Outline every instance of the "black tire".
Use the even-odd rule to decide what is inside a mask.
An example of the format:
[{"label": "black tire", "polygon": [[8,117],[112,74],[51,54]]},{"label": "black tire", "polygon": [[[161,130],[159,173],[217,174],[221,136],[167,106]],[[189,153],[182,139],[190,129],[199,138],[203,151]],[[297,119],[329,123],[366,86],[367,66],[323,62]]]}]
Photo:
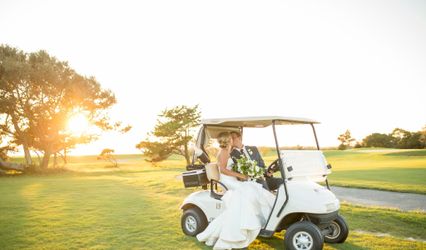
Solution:
[{"label": "black tire", "polygon": [[284,245],[286,250],[298,250],[302,249],[307,250],[319,250],[323,249],[324,239],[319,228],[314,224],[308,221],[300,221],[302,222],[297,222],[291,225],[287,230],[285,234],[284,241]]},{"label": "black tire", "polygon": [[328,226],[331,231],[328,235],[324,235],[324,241],[327,243],[344,243],[348,236],[349,230],[348,226],[344,218],[340,215],[336,218],[336,219],[331,222],[330,226]]},{"label": "black tire", "polygon": [[193,207],[184,211],[182,216],[181,219],[181,226],[182,230],[186,235],[191,236],[195,236],[206,228],[208,224],[206,217],[202,211],[197,207]]}]

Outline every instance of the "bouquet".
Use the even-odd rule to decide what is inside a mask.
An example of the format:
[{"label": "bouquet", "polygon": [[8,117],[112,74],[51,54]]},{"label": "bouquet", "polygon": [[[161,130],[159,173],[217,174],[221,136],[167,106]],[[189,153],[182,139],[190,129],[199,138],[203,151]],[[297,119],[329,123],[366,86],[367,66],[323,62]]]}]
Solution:
[{"label": "bouquet", "polygon": [[247,158],[246,156],[242,155],[242,157],[236,160],[238,161],[232,166],[232,170],[248,176],[253,179],[256,179],[263,176],[265,172],[265,169],[258,166],[256,161]]}]

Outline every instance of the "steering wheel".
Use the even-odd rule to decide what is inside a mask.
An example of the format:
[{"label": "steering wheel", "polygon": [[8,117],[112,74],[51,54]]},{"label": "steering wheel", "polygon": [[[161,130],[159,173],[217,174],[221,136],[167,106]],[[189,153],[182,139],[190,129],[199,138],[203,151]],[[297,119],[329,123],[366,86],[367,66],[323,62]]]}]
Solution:
[{"label": "steering wheel", "polygon": [[268,166],[267,171],[268,172],[274,173],[278,171],[279,171],[280,167],[279,169],[279,159],[277,159],[274,161]]}]

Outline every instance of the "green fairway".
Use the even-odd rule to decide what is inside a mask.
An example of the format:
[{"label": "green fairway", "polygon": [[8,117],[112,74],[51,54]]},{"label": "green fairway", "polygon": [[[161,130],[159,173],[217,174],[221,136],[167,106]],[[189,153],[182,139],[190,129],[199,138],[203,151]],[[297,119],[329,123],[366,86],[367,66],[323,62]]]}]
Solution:
[{"label": "green fairway", "polygon": [[[154,167],[136,156],[120,156],[120,168],[105,168],[106,163],[96,161],[96,157],[72,157],[68,166],[72,172],[49,175],[0,177],[0,249],[76,249],[80,248],[101,249],[212,249],[181,233],[180,226],[181,212],[178,207],[185,197],[195,189],[184,189],[182,182],[178,177],[184,169],[184,162],[179,159],[172,159]],[[326,249],[425,249],[425,235],[426,217],[424,213],[358,207],[344,204],[341,211],[348,221],[351,231],[350,235],[346,243],[341,245],[326,245]],[[283,233],[278,233],[271,239],[257,239],[249,249],[281,249]]]},{"label": "green fairway", "polygon": [[368,150],[363,149],[359,150],[337,151],[324,151],[328,161],[333,167],[333,173],[329,176],[329,180],[332,185],[366,188],[379,189],[394,191],[419,193],[426,194],[426,150]]},{"label": "green fairway", "polygon": [[[363,188],[377,189],[393,191],[426,194],[426,150],[407,150],[385,149],[354,149],[350,150],[325,150],[324,153],[328,161],[332,166],[332,174],[328,177],[331,185],[340,186]],[[269,149],[262,152],[267,164],[276,159],[277,155],[274,149]]]}]

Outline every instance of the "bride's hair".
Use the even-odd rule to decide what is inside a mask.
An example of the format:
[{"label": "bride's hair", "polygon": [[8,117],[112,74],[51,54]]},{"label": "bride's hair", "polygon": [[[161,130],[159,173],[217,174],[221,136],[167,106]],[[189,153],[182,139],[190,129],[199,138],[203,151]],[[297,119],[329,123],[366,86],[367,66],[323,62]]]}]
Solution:
[{"label": "bride's hair", "polygon": [[222,132],[218,135],[217,139],[220,148],[226,148],[229,144],[231,141],[231,134],[228,132]]}]

